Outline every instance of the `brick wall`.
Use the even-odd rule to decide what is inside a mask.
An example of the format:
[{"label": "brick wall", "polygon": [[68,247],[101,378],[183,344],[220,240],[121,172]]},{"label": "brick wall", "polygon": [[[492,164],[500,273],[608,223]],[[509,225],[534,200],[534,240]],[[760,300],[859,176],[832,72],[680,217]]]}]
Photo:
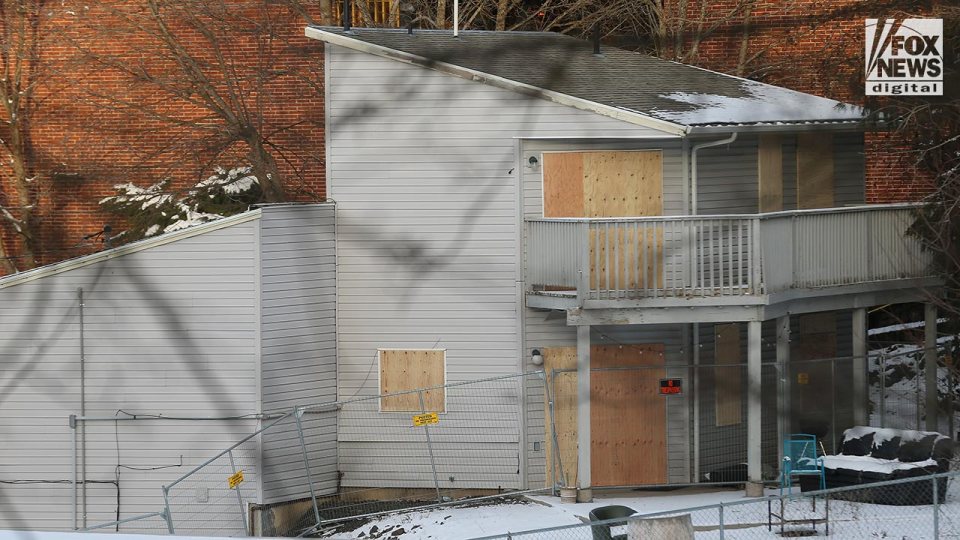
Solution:
[{"label": "brick wall", "polygon": [[[680,29],[682,46],[670,50],[680,59],[706,68],[747,77],[797,90],[847,102],[862,103],[864,57],[864,18],[921,16],[932,8],[929,1],[878,0],[869,2],[859,0],[755,0],[667,0],[666,12],[671,19],[669,29]],[[891,133],[868,133],[866,137],[866,196],[869,203],[899,202],[917,200],[931,191],[930,179],[915,168],[908,147]],[[687,8],[682,23],[678,17],[683,6]],[[740,54],[746,39],[746,55]],[[744,8],[753,5],[748,16]],[[705,4],[708,8],[704,13],[700,10]],[[701,40],[694,52],[694,43]]]},{"label": "brick wall", "polygon": [[[98,242],[83,242],[83,236],[99,230],[107,222],[122,230],[116,218],[101,211],[97,201],[114,193],[112,185],[130,181],[142,187],[168,177],[174,185],[181,188],[208,176],[214,166],[233,167],[247,150],[242,143],[226,144],[221,122],[211,117],[208,107],[198,105],[199,93],[177,95],[160,90],[162,85],[138,82],[136,76],[125,70],[143,68],[158,79],[172,81],[170,88],[184,88],[181,69],[156,36],[135,28],[130,21],[151,22],[142,2],[77,2],[53,2],[40,20],[38,35],[44,40],[38,62],[40,83],[29,118],[31,123],[29,133],[38,181],[33,184],[40,195],[36,214],[39,221],[38,264],[45,264],[102,249]],[[322,45],[303,36],[304,18],[271,1],[223,0],[232,9],[230,18],[219,22],[203,21],[225,40],[220,54],[243,81],[237,88],[228,88],[210,41],[184,18],[170,17],[171,30],[221,96],[234,99],[225,108],[262,118],[261,129],[275,149],[288,200],[321,201],[325,195]],[[0,202],[15,206],[9,171],[0,169]],[[20,253],[19,238],[7,227],[0,227],[0,239],[11,256]],[[270,80],[264,82],[262,66],[269,69]]]}]

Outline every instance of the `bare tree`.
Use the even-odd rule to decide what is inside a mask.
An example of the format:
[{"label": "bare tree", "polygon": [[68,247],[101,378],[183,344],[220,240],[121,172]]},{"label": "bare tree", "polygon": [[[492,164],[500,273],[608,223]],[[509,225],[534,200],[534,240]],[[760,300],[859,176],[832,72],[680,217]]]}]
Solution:
[{"label": "bare tree", "polygon": [[[284,201],[292,191],[305,191],[304,175],[322,164],[321,146],[309,140],[309,134],[323,123],[320,114],[293,117],[283,112],[301,100],[322,96],[322,71],[314,54],[320,50],[295,50],[312,46],[302,36],[302,5],[280,2],[233,0],[143,0],[139,2],[108,2],[90,10],[82,21],[87,32],[73,43],[91,64],[116,75],[122,83],[105,88],[93,83],[83,86],[90,102],[108,114],[119,114],[147,129],[155,127],[167,137],[150,157],[165,162],[169,175],[176,178],[184,162],[194,163],[200,177],[220,164],[225,166],[248,165],[261,187],[265,202]],[[102,39],[109,41],[109,46],[101,46]]]}]

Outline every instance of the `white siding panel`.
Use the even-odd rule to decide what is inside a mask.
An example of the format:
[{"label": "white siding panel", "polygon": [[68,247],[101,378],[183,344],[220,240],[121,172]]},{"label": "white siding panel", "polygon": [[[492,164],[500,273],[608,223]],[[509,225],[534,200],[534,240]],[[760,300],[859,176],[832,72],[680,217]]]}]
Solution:
[{"label": "white siding panel", "polygon": [[[0,528],[71,529],[70,486],[72,457],[68,416],[80,412],[80,313],[77,288],[84,289],[84,318],[86,415],[108,417],[129,414],[177,416],[230,416],[257,413],[257,255],[253,246],[260,224],[253,220],[0,289],[0,439]],[[161,487],[257,428],[254,420],[203,422],[145,420],[139,421],[87,423],[87,524],[115,520],[118,501],[122,518],[162,509]],[[113,483],[118,465],[158,470],[120,469],[120,501]],[[254,502],[256,489],[247,494]],[[10,484],[16,481],[44,483]]]},{"label": "white siding panel", "polygon": [[[262,332],[262,361],[261,366],[263,405],[266,412],[290,412],[294,406],[336,401],[336,269],[335,208],[333,204],[317,205],[264,207],[261,220]],[[303,445],[307,448],[316,495],[328,494],[336,489],[336,422],[312,414],[304,417],[305,437],[302,446],[293,417],[286,419],[263,434],[264,504],[307,497],[310,493],[303,461]]]},{"label": "white siding panel", "polygon": [[[341,398],[377,394],[376,348],[446,348],[448,382],[514,373],[520,369],[518,299],[516,294],[519,176],[516,138],[528,136],[566,136],[577,137],[658,134],[649,129],[406,64],[327,45],[327,131],[330,196],[337,201],[339,302],[340,316],[338,320],[339,390]],[[359,468],[376,464],[357,453],[361,447],[390,448],[390,436],[382,435],[382,441],[341,445],[340,461],[355,459]],[[514,438],[512,460],[491,455],[491,466],[517,467],[519,431]],[[402,482],[398,474],[386,470],[380,479],[387,484]]]}]

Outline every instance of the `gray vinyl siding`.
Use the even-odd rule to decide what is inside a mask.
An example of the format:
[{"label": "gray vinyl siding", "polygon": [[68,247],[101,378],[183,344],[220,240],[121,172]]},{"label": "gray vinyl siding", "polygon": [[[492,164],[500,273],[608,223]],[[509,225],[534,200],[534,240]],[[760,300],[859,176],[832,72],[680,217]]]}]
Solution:
[{"label": "gray vinyl siding", "polygon": [[[666,377],[680,377],[689,384],[691,375],[688,368],[689,360],[684,345],[684,329],[682,325],[625,325],[621,326],[598,326],[592,328],[591,339],[592,344],[628,344],[661,343],[665,346]],[[689,482],[691,477],[690,444],[691,419],[689,398],[691,394],[687,393],[681,396],[672,396],[667,399],[667,478],[669,483],[680,483]],[[527,479],[531,489],[544,486],[546,478],[545,452],[534,450],[534,443],[539,441],[541,450],[545,444],[550,444],[545,426],[543,397],[545,393],[542,382],[531,380],[528,385],[528,394],[527,461]],[[576,328],[566,325],[565,317],[527,308],[525,312],[525,352],[546,347],[576,346]],[[535,368],[527,357],[525,368],[529,370]]]},{"label": "gray vinyl siding", "polygon": [[835,206],[855,205],[864,204],[865,200],[865,167],[864,138],[863,133],[840,133],[835,135],[833,140],[834,156]]},{"label": "gray vinyl siding", "polygon": [[[258,255],[255,248],[259,227],[255,219],[27,281],[0,280],[0,439],[0,480],[59,482],[71,479],[71,431],[66,418],[80,411],[79,288],[84,290],[85,387],[87,416],[112,417],[121,413],[174,416],[246,416],[260,411],[257,388],[259,327],[257,313]],[[113,481],[117,464],[160,469],[148,471],[120,469],[121,518],[159,510],[163,504],[161,487],[256,429],[256,420],[194,422],[149,420],[141,421],[87,423],[87,480]],[[62,530],[71,529],[71,484],[10,485],[0,483],[0,529],[22,528]],[[88,484],[87,524],[116,520],[117,492],[113,484]],[[180,493],[177,502],[193,503],[193,495]],[[251,502],[256,501],[256,488],[243,492]],[[257,486],[256,474],[248,478],[249,486]],[[134,524],[120,530],[137,530]]]},{"label": "gray vinyl siding", "polygon": [[[758,172],[757,150],[758,142],[757,136],[741,135],[732,144],[706,148],[698,150],[698,214],[704,215],[721,214],[757,213],[759,203]],[[701,141],[690,141],[695,145]]]},{"label": "gray vinyl siding", "polygon": [[[326,45],[328,174],[331,198],[338,202],[338,314],[339,394],[341,399],[378,394],[376,348],[445,348],[448,383],[513,373],[520,371],[518,269],[519,185],[517,136],[565,136],[576,137],[656,134],[652,130],[583,111],[383,58]],[[421,467],[393,467],[378,473],[384,451],[406,444],[385,432],[347,429],[360,420],[345,413],[340,421],[339,449],[343,485],[419,486],[427,479]],[[517,471],[521,437],[518,421],[515,433],[475,448],[489,456],[491,469],[514,472],[503,478],[502,487],[517,487],[522,483]],[[448,426],[460,426],[465,430],[491,420],[490,413],[478,410],[473,414],[444,420]],[[522,411],[518,395],[513,415],[517,419]]]},{"label": "gray vinyl siding", "polygon": [[[542,173],[543,153],[548,152],[596,151],[611,150],[662,150],[663,215],[683,215],[684,181],[682,167],[682,157],[681,140],[677,138],[665,138],[657,140],[578,140],[524,140],[521,157],[521,168],[523,187],[523,207],[524,219],[543,218],[543,206]],[[528,165],[529,156],[537,157],[541,165],[534,167]]]},{"label": "gray vinyl siding", "polygon": [[[264,412],[290,412],[295,406],[336,401],[336,318],[335,209],[333,204],[295,206],[271,206],[263,208],[260,223],[261,267],[262,391]],[[263,434],[264,504],[307,497],[310,493],[303,463],[301,445],[293,419],[287,419]],[[314,486],[317,496],[335,491],[337,476],[335,415],[327,413],[309,413],[303,418]]]}]

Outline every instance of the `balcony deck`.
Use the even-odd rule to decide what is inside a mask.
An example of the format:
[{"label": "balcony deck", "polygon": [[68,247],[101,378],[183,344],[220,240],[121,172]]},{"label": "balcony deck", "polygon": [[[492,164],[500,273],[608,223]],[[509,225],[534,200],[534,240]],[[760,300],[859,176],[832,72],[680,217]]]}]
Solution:
[{"label": "balcony deck", "polygon": [[[525,276],[528,306],[551,309],[572,309],[582,312],[593,309],[617,310],[621,317],[644,318],[621,311],[642,308],[679,309],[726,309],[728,320],[768,318],[779,313],[838,309],[876,302],[920,300],[940,283],[931,269],[931,257],[907,231],[914,219],[915,205],[901,204],[776,212],[766,214],[596,219],[534,219],[526,221]],[[702,312],[690,315],[690,320],[711,320],[720,316]],[[731,313],[736,306],[742,313]]]}]

